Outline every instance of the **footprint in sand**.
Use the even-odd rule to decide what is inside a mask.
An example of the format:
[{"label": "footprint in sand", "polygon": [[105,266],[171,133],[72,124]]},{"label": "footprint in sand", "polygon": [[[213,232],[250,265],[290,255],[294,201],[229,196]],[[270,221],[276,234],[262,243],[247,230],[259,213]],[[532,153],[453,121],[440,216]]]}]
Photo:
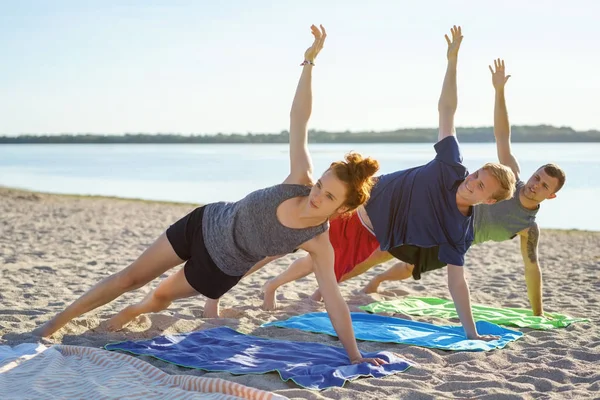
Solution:
[{"label": "footprint in sand", "polygon": [[244,316],[246,316],[245,315],[244,311],[237,309],[231,308],[227,308],[229,309],[225,309],[221,310],[220,315],[221,318],[231,318],[238,319]]},{"label": "footprint in sand", "polygon": [[53,273],[57,272],[51,267],[47,266],[35,266],[32,268],[45,272],[49,272]]},{"label": "footprint in sand", "polygon": [[[198,318],[203,318],[203,308],[201,307],[195,306],[193,307],[187,307],[188,311],[192,314],[193,317]],[[184,305],[185,307],[185,304]]]},{"label": "footprint in sand", "polygon": [[569,354],[573,359],[578,360],[596,363],[600,361],[600,354],[577,350],[570,350]]},{"label": "footprint in sand", "polygon": [[18,323],[23,321],[23,319],[16,317],[12,315],[6,315],[2,317],[4,323],[5,322],[14,322]]}]

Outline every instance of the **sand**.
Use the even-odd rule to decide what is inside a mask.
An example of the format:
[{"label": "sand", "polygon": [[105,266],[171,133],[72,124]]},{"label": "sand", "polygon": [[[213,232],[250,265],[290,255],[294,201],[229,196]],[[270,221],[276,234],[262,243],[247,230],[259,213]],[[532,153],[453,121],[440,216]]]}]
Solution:
[{"label": "sand", "polygon": [[[596,326],[600,318],[600,232],[542,230],[540,253],[544,276],[544,301],[546,310],[590,319],[591,323],[577,323],[567,328],[549,331],[524,330],[525,336],[504,349],[485,353],[449,352],[401,345],[358,342],[362,351],[388,350],[397,352],[418,365],[404,373],[382,379],[360,379],[338,388],[318,392],[306,390],[280,380],[277,374],[233,376],[227,373],[210,373],[182,368],[146,357],[140,357],[168,373],[200,375],[223,378],[261,389],[271,390],[291,398],[374,399],[400,398],[421,399],[458,398],[518,399],[523,398],[600,398],[600,334]],[[16,345],[37,340],[29,332],[69,304],[99,280],[127,266],[172,223],[193,209],[194,205],[127,200],[111,198],[52,195],[0,188],[0,344]],[[98,347],[113,341],[137,339],[226,325],[247,334],[282,339],[317,342],[340,346],[337,338],[278,328],[259,328],[262,323],[307,312],[324,311],[324,305],[308,298],[317,285],[314,277],[310,276],[283,287],[277,297],[280,308],[271,313],[261,310],[260,289],[265,280],[281,271],[301,254],[293,254],[276,261],[244,280],[223,298],[221,319],[202,319],[204,299],[200,296],[179,301],[163,312],[140,317],[121,332],[107,332],[99,323],[143,296],[156,286],[158,280],[72,322],[45,342]],[[499,307],[528,307],[519,243],[516,239],[502,243],[488,243],[471,248],[466,261],[473,302]],[[357,306],[407,295],[449,297],[444,270],[427,273],[421,281],[383,283],[378,294],[366,295],[358,292],[374,274],[388,267],[390,262],[342,285],[342,293],[353,311],[358,311]],[[419,320],[445,325],[448,321],[434,318],[412,317]]]}]

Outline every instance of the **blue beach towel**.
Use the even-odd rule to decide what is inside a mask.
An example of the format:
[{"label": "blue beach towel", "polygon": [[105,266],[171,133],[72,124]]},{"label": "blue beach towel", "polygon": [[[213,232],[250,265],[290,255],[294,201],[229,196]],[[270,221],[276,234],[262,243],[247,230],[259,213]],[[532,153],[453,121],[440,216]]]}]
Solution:
[{"label": "blue beach towel", "polygon": [[[462,326],[438,326],[431,324],[372,314],[360,313],[351,313],[352,320],[356,338],[362,340],[380,342],[405,344],[446,350],[465,351],[486,351],[503,348],[511,341],[516,340],[522,336],[521,332],[511,330],[483,321],[476,322],[477,329],[480,334],[499,335],[500,339],[488,342],[477,340],[470,340],[466,338]],[[326,334],[337,337],[327,313],[310,313],[291,318],[287,320],[270,322],[262,325],[263,327],[274,326],[286,328],[294,328],[310,332]]]},{"label": "blue beach towel", "polygon": [[220,327],[211,329],[182,334],[161,336],[148,340],[120,342],[106,345],[105,350],[120,350],[139,355],[146,355],[184,367],[201,369],[207,371],[225,371],[234,374],[259,374],[276,371],[284,381],[291,380],[300,386],[310,389],[323,389],[331,387],[341,387],[348,381],[363,376],[382,377],[407,370],[411,365],[407,361],[390,352],[370,353],[362,353],[366,357],[379,357],[389,362],[381,367],[366,363],[351,365],[344,349],[317,343],[274,340],[245,335],[227,327]]}]

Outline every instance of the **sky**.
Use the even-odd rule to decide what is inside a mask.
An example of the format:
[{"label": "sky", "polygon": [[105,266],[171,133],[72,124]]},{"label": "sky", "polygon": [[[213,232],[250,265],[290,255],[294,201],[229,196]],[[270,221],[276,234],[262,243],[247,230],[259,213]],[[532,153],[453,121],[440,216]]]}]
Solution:
[{"label": "sky", "polygon": [[462,26],[464,36],[458,64],[459,107],[456,116],[456,126],[492,126],[494,94],[488,67],[496,57],[504,58],[511,78],[505,88],[511,124],[569,126],[579,130],[600,129],[600,1],[509,0],[497,1],[304,0],[300,1],[230,0],[226,1],[40,0],[0,0],[0,135],[80,133],[120,134],[129,132],[166,133],[276,133],[289,128],[289,112],[306,48],[311,44],[310,24],[324,24],[329,36],[314,68],[312,129],[335,131],[387,130],[437,126],[437,103],[446,65],[444,36],[453,24]]}]

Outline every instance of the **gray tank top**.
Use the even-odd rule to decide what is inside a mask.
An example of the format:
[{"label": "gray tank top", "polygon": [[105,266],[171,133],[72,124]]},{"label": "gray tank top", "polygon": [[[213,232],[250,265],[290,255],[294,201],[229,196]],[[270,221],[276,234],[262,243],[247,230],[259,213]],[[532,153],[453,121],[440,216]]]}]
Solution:
[{"label": "gray tank top", "polygon": [[292,184],[281,184],[252,192],[240,201],[234,202],[221,202],[209,204],[205,207],[202,229],[206,247],[215,264],[225,273],[231,276],[242,276],[257,262],[268,256],[273,256],[292,252],[305,242],[324,232],[328,229],[328,220],[318,226],[299,229],[288,228],[281,224],[277,217],[277,208],[284,201],[291,198],[308,196],[311,190],[308,186]]},{"label": "gray tank top", "polygon": [[480,204],[474,207],[474,240],[473,244],[481,243],[487,241],[494,241],[499,242],[511,239],[519,232],[531,226],[535,221],[535,217],[539,209],[530,210],[522,206],[519,197],[520,189],[526,184],[519,180],[516,184],[516,190],[513,198],[491,205]]}]

